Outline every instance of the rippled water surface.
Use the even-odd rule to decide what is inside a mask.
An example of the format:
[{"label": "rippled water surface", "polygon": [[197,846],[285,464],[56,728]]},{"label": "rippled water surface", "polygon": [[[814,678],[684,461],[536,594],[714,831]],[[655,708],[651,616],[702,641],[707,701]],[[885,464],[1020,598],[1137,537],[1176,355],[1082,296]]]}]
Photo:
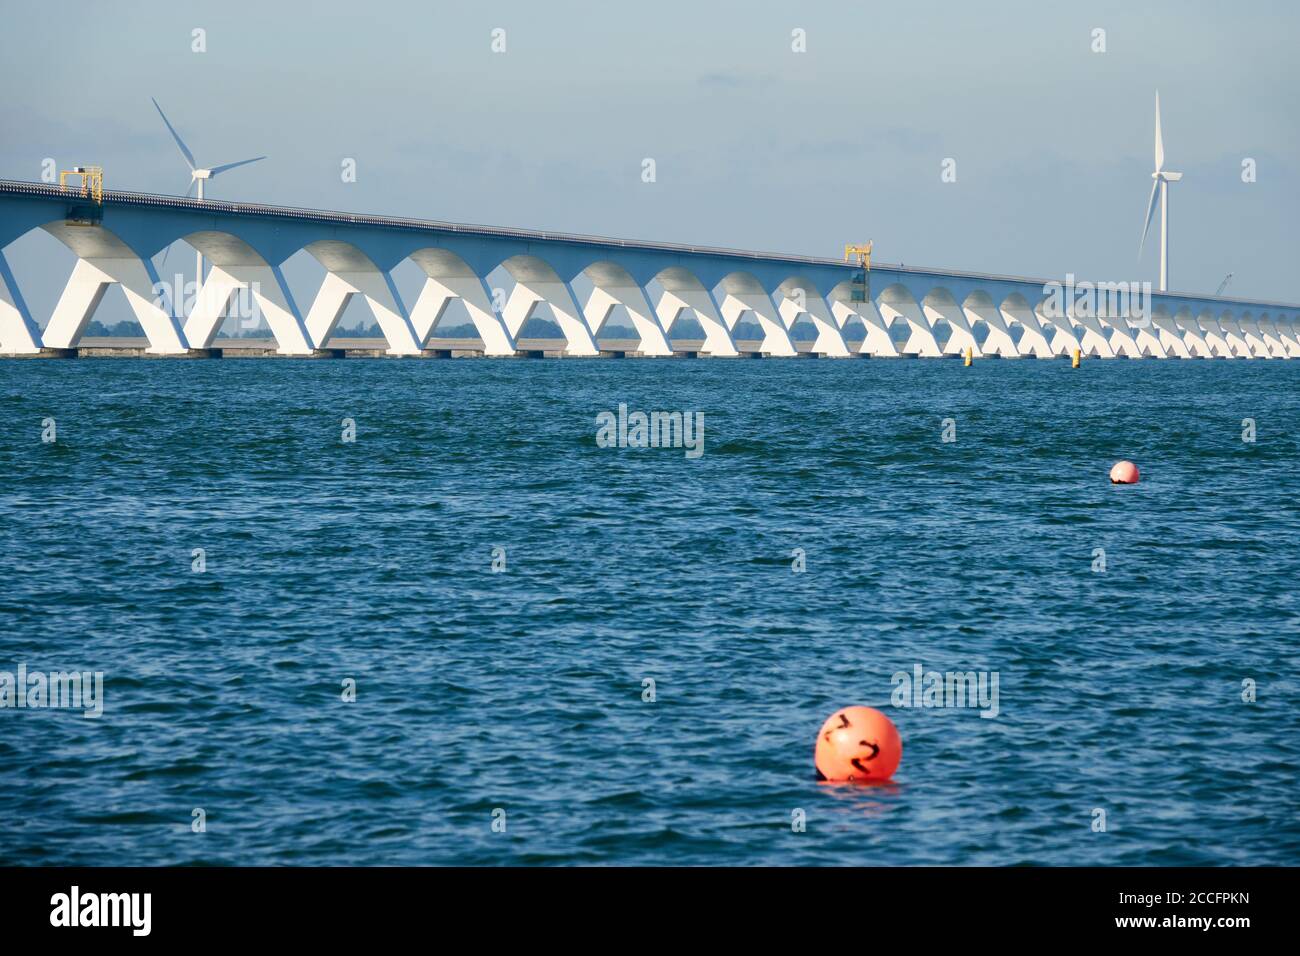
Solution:
[{"label": "rippled water surface", "polygon": [[[635,864],[1300,864],[1300,548],[1300,363],[1252,361],[977,362],[970,370],[953,361],[78,361],[0,362],[0,669],[103,671],[103,718],[66,710],[0,709],[0,863],[117,864]],[[885,708],[904,736],[904,761],[889,788],[818,785],[811,763],[814,734],[833,709],[854,702]],[[616,406],[704,412],[705,452],[597,448],[595,416]],[[892,674],[924,670],[998,672],[999,712],[890,707]],[[1119,457],[1139,462],[1142,484],[1112,487],[1105,474]],[[57,443],[41,443],[44,418],[56,419]],[[1242,442],[1242,419],[1257,421],[1258,442]],[[356,443],[341,442],[342,419],[356,420]],[[943,419],[955,419],[956,442],[940,442]],[[493,548],[505,548],[506,572],[492,573]],[[792,573],[793,550],[806,552],[807,573]],[[191,832],[195,807],[206,813],[206,833]]]}]

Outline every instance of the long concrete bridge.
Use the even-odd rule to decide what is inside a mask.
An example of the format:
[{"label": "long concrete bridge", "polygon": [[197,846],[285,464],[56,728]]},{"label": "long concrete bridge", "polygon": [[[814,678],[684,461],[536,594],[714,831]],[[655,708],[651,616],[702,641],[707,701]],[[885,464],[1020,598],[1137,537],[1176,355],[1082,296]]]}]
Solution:
[{"label": "long concrete bridge", "polygon": [[[741,354],[733,334],[742,318],[762,328],[759,354],[796,356],[791,331],[804,318],[817,328],[812,352],[826,357],[958,355],[1049,358],[1076,353],[1101,358],[1300,358],[1300,305],[1172,293],[1151,293],[1144,314],[1116,305],[1115,285],[1080,283],[1063,298],[1049,293],[1049,280],[874,264],[865,285],[861,266],[832,259],[628,240],[107,190],[101,202],[55,185],[0,180],[0,355],[27,355],[75,350],[108,286],[120,284],[154,355],[194,355],[210,350],[233,296],[242,289],[253,295],[282,355],[320,355],[352,297],[363,296],[383,333],[389,355],[423,355],[452,300],[463,302],[487,355],[519,355],[519,330],[541,304],[549,309],[564,336],[563,355],[598,355],[597,337],[616,306],[625,309],[639,339],[635,351],[646,356],[674,355],[673,329],[688,314],[704,329],[699,353],[722,358]],[[43,330],[30,313],[2,250],[33,229],[44,229],[78,257],[67,284]],[[168,297],[158,295],[154,256],[179,239],[196,248],[212,266],[186,315],[177,314]],[[325,279],[305,314],[293,299],[280,267],[304,248],[325,268]],[[413,306],[402,301],[391,273],[408,258],[424,272],[424,284]],[[486,279],[499,269],[509,274],[512,288],[506,300],[495,299]],[[900,347],[890,330],[901,326],[908,335]]]}]

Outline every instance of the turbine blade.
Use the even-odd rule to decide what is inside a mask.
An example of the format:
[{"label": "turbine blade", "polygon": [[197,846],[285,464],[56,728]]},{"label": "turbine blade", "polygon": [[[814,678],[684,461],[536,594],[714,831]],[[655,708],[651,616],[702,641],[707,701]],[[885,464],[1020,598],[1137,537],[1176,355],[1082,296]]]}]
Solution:
[{"label": "turbine blade", "polygon": [[193,178],[191,178],[190,184],[185,194],[185,198],[190,198],[194,192],[197,181]]},{"label": "turbine blade", "polygon": [[1153,186],[1150,198],[1142,237],[1139,248],[1139,259],[1155,212],[1156,206],[1157,191],[1160,185],[1160,181],[1158,178],[1153,181]]},{"label": "turbine blade", "polygon": [[165,115],[156,100],[151,98],[152,101],[168,129],[174,139],[191,170],[196,169],[196,165],[193,155]]},{"label": "turbine blade", "polygon": [[266,156],[259,157],[222,165],[211,168],[209,172],[213,178],[220,173],[244,165],[259,161],[266,158]]},{"label": "turbine blade", "polygon": [[1159,94],[1157,90],[1156,97],[1155,130],[1155,171],[1161,171],[1164,163],[1164,151],[1161,124]]}]

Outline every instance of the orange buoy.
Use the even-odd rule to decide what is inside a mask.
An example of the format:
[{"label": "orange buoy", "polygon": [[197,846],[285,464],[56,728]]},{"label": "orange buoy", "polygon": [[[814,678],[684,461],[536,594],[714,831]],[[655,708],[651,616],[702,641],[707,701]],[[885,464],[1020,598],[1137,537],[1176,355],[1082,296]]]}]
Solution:
[{"label": "orange buoy", "polygon": [[1110,471],[1110,481],[1115,484],[1133,484],[1139,481],[1140,475],[1137,466],[1131,461],[1124,460],[1115,464]]},{"label": "orange buoy", "polygon": [[878,782],[888,780],[898,767],[902,754],[902,742],[896,726],[884,713],[866,706],[851,706],[839,710],[825,721],[817,737],[814,759],[819,779],[830,781]]}]

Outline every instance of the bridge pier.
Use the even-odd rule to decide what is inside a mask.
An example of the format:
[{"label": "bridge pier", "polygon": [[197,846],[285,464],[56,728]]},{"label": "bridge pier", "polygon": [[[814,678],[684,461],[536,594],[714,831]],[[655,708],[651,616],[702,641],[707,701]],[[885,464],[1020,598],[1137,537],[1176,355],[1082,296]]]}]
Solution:
[{"label": "bridge pier", "polygon": [[1063,315],[1056,314],[1054,309],[1050,311],[1046,308],[1046,301],[1035,307],[1034,313],[1044,329],[1052,332],[1050,347],[1055,356],[1071,356],[1077,350],[1082,354],[1089,354],[1084,346],[1077,331],[1076,325]]},{"label": "bridge pier", "polygon": [[1019,358],[1021,355],[1003,313],[994,304],[991,299],[983,296],[971,296],[961,306],[964,319],[972,335],[976,324],[982,322],[988,330],[984,343],[976,354],[994,355],[1006,358]]},{"label": "bridge pier", "polygon": [[250,290],[278,345],[279,354],[288,355],[311,355],[315,348],[279,268],[263,264],[229,264],[218,265],[214,263],[185,325],[187,340],[202,348],[210,347],[220,327],[222,316],[233,293],[241,288]]},{"label": "bridge pier", "polygon": [[748,311],[754,315],[765,334],[760,349],[762,354],[777,357],[794,357],[797,352],[786,328],[782,323],[769,296],[763,292],[749,291],[727,292],[720,309],[723,321],[732,332],[743,314]]},{"label": "bridge pier", "polygon": [[[1098,336],[1108,343],[1111,354],[1098,356],[1109,358],[1125,357],[1131,359],[1141,358],[1142,352],[1127,321],[1123,317],[1106,315],[1080,315],[1073,312],[1070,317],[1080,326],[1090,331],[1096,331]],[[1087,331],[1084,338],[1089,338]]]},{"label": "bridge pier", "polygon": [[1235,356],[1224,330],[1215,316],[1208,312],[1204,312],[1198,317],[1194,317],[1190,321],[1200,332],[1201,336],[1209,349],[1212,357],[1221,358],[1234,358]]},{"label": "bridge pier", "polygon": [[1193,357],[1184,336],[1182,336],[1173,316],[1162,311],[1153,313],[1151,317],[1152,326],[1156,331],[1156,338],[1161,349],[1160,357],[1168,357],[1172,355],[1179,358],[1188,359]]},{"label": "bridge pier", "polygon": [[1189,352],[1193,357],[1204,358],[1212,358],[1215,354],[1199,324],[1194,316],[1186,309],[1174,316],[1173,320],[1177,331],[1181,336]]},{"label": "bridge pier", "polygon": [[910,334],[901,351],[906,355],[921,357],[941,357],[942,353],[934,336],[932,328],[921,309],[920,305],[912,297],[896,294],[890,295],[887,289],[876,303],[888,325],[900,318],[906,322],[910,330]]},{"label": "bridge pier", "polygon": [[550,310],[566,339],[565,355],[593,357],[599,353],[593,334],[577,305],[569,285],[561,281],[518,279],[502,313],[502,318],[511,336],[517,339],[523,325],[534,313],[538,304],[545,303]]},{"label": "bridge pier", "polygon": [[389,355],[419,355],[423,342],[417,334],[389,274],[376,269],[328,271],[308,313],[306,324],[309,341],[317,348],[324,347],[349,303],[355,295],[363,296],[386,339]]},{"label": "bridge pier", "polygon": [[1016,346],[1017,352],[1023,356],[1032,352],[1037,359],[1050,359],[1056,356],[1046,336],[1046,329],[1035,310],[1022,297],[1016,296],[1003,302],[998,309],[1008,328],[1012,319],[1019,324],[1022,330],[1020,339]]},{"label": "bridge pier", "polygon": [[0,249],[0,353],[16,355],[20,354],[33,355],[41,352],[41,334],[39,328],[33,320],[6,259]]},{"label": "bridge pier", "polygon": [[1297,330],[1293,324],[1283,319],[1279,318],[1274,320],[1274,325],[1278,338],[1282,345],[1285,357],[1290,358],[1300,358],[1300,338],[1297,334]]},{"label": "bridge pier", "polygon": [[849,357],[850,353],[841,333],[839,325],[827,309],[825,302],[814,290],[803,289],[803,297],[796,297],[791,294],[794,290],[777,290],[780,297],[778,312],[789,334],[800,315],[807,315],[819,332],[811,350],[818,355],[839,358]]},{"label": "bridge pier", "polygon": [[1261,358],[1272,358],[1273,356],[1259,329],[1257,321],[1253,315],[1246,313],[1239,321],[1239,325],[1242,335],[1250,350],[1252,357]]},{"label": "bridge pier", "polygon": [[974,335],[972,327],[963,309],[950,296],[930,294],[920,303],[932,330],[940,319],[948,324],[951,333],[942,348],[943,355],[964,355],[969,350],[974,357],[983,357],[983,352]]},{"label": "bridge pier", "polygon": [[1229,350],[1234,357],[1245,358],[1253,358],[1249,346],[1246,342],[1236,321],[1230,314],[1219,315],[1217,321]]},{"label": "bridge pier", "polygon": [[42,340],[44,346],[59,349],[75,348],[109,286],[119,283],[125,293],[132,311],[149,340],[151,354],[184,354],[188,347],[179,323],[171,313],[160,306],[154,292],[158,280],[151,264],[137,258],[79,258],[55,308]]},{"label": "bridge pier", "polygon": [[[683,284],[675,288],[665,287],[655,308],[663,328],[671,335],[672,326],[683,311],[690,309],[705,332],[705,340],[702,352],[714,357],[735,357],[739,355],[729,330],[718,313],[710,293],[702,288],[690,288]],[[661,285],[666,284],[661,276]]]},{"label": "bridge pier", "polygon": [[866,301],[858,302],[837,299],[831,301],[831,309],[841,329],[846,328],[849,320],[855,317],[862,321],[865,328],[865,336],[858,350],[858,354],[870,356],[898,358],[900,354],[888,331],[888,326],[873,302]]},{"label": "bridge pier", "polygon": [[672,349],[667,336],[641,287],[632,283],[617,284],[594,280],[592,291],[583,309],[583,313],[594,335],[598,335],[614,308],[621,305],[629,315],[640,340],[639,351],[640,355],[663,357],[672,355]]}]

